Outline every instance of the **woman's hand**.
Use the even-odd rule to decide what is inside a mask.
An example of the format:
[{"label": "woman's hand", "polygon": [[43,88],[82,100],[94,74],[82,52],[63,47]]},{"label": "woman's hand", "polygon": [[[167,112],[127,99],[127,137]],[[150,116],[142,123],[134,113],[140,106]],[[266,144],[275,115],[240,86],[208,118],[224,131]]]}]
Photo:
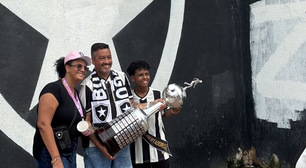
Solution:
[{"label": "woman's hand", "polygon": [[52,168],[64,168],[62,161],[60,157],[56,158],[55,162],[52,164]]}]

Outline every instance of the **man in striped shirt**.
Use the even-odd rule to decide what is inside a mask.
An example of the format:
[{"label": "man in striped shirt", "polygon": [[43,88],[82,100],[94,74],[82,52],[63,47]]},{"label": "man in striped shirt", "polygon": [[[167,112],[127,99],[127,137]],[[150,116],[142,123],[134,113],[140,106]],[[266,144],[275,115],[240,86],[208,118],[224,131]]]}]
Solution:
[{"label": "man in striped shirt", "polygon": [[[149,117],[148,122],[149,128],[146,134],[141,137],[138,137],[130,146],[132,162],[134,168],[169,168],[169,156],[172,156],[169,153],[159,150],[148,143],[148,139],[145,137],[149,136],[154,138],[160,142],[164,142],[167,146],[167,142],[165,136],[165,130],[164,125],[162,120],[162,116],[166,118],[170,117],[174,114],[179,114],[181,107],[178,108],[168,108],[156,113]],[[155,100],[161,99],[161,92],[148,86],[150,79],[150,75],[149,71],[150,67],[148,63],[144,61],[135,61],[130,64],[126,72],[130,75],[132,81],[135,82],[136,86],[132,91],[133,97],[133,102],[141,104],[147,103],[149,108],[150,102],[156,102]]]},{"label": "man in striped shirt", "polygon": [[[86,120],[95,126],[99,127],[117,117],[121,114],[126,112],[131,107],[132,99],[130,84],[127,77],[124,72],[113,70],[111,69],[112,65],[112,56],[108,45],[104,43],[96,43],[91,46],[92,64],[96,67],[93,71],[80,85],[79,93],[81,101],[86,110]],[[127,146],[118,152],[115,156],[111,156],[106,149],[93,132],[89,137],[83,137],[84,158],[85,166],[87,168],[132,168],[129,146]]]}]

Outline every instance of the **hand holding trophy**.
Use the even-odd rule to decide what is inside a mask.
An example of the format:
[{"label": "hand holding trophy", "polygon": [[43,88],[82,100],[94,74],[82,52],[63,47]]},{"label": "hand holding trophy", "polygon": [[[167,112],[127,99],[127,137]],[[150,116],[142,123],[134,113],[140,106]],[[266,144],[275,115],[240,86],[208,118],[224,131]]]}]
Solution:
[{"label": "hand holding trophy", "polygon": [[[148,125],[147,120],[151,115],[156,113],[161,105],[166,104],[171,108],[175,108],[180,107],[183,103],[183,101],[186,97],[186,92],[185,90],[199,83],[203,82],[197,78],[196,78],[190,83],[183,83],[189,85],[183,88],[176,84],[171,84],[166,87],[163,91],[163,99],[166,102],[159,102],[148,108],[144,110],[137,108],[131,108],[126,112],[117,117],[110,122],[107,123],[102,127],[94,131],[96,135],[100,141],[107,149],[109,153],[113,156],[120,150],[134,141],[138,137],[144,135],[148,129]],[[167,151],[167,147],[164,147]]]}]

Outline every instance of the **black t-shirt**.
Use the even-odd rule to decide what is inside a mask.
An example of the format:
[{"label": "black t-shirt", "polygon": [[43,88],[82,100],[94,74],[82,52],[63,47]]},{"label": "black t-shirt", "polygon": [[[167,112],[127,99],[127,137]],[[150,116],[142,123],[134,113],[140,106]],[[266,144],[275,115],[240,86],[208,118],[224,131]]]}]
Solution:
[{"label": "black t-shirt", "polygon": [[[71,127],[69,131],[70,138],[72,139],[77,138],[82,135],[77,129],[76,127],[79,121],[81,121],[81,116],[74,103],[74,102],[70,96],[62,82],[62,80],[57,80],[57,81],[50,83],[45,86],[41,92],[39,97],[46,93],[50,93],[54,95],[57,100],[59,104],[55,112],[52,120],[51,123],[52,128],[62,125],[67,125],[67,127],[69,127],[72,121],[75,114],[76,113],[77,113],[75,119],[75,120]],[[45,146],[40,134],[39,130],[36,124],[36,131],[34,137],[33,149],[33,153],[34,157],[38,160],[40,160],[40,154],[43,147]],[[84,109],[82,105],[83,113],[84,118],[86,115]]]}]

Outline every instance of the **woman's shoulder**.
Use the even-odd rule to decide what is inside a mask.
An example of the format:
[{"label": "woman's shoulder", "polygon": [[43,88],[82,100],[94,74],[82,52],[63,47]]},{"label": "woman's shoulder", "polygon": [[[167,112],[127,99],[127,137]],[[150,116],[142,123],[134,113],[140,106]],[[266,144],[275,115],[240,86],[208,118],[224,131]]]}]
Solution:
[{"label": "woman's shoulder", "polygon": [[58,80],[53,82],[51,82],[47,84],[46,85],[44,88],[45,89],[60,88],[62,84],[61,79]]},{"label": "woman's shoulder", "polygon": [[46,93],[51,93],[53,94],[59,91],[60,89],[61,91],[62,86],[63,86],[61,81],[59,78],[59,80],[52,82],[49,83],[45,85],[45,86],[42,90],[40,96]]}]

